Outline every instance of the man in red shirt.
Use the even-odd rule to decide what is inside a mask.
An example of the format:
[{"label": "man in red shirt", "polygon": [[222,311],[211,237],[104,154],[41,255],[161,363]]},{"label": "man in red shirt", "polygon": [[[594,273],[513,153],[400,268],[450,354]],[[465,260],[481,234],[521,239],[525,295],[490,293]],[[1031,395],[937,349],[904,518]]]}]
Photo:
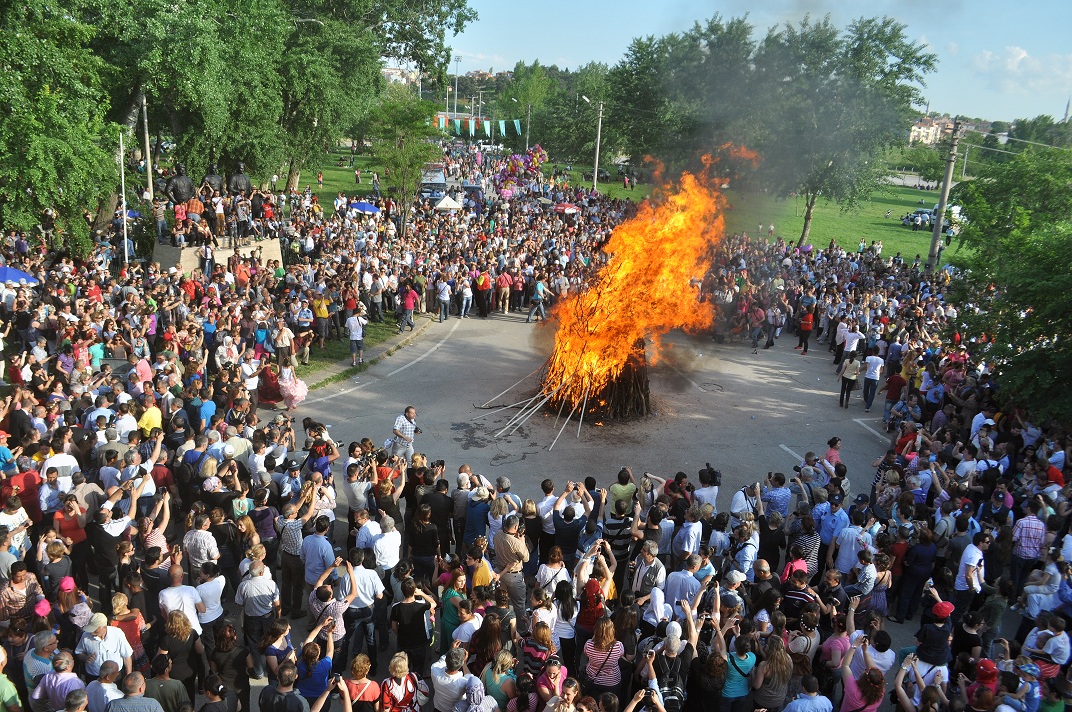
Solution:
[{"label": "man in red shirt", "polygon": [[511,275],[504,270],[496,279],[498,306],[500,313],[506,314],[509,310],[509,304],[510,290],[514,281]]},{"label": "man in red shirt", "polygon": [[907,381],[900,375],[901,371],[900,363],[892,366],[889,375],[884,385],[879,390],[879,392],[886,391],[886,396],[883,415],[883,422],[888,428],[891,416],[891,411],[894,405],[901,400],[902,393],[907,385]]},{"label": "man in red shirt", "polygon": [[409,282],[405,282],[401,298],[403,309],[398,326],[398,333],[402,334],[407,324],[410,328],[411,333],[414,329],[413,314],[419,300],[418,294],[412,287]]}]

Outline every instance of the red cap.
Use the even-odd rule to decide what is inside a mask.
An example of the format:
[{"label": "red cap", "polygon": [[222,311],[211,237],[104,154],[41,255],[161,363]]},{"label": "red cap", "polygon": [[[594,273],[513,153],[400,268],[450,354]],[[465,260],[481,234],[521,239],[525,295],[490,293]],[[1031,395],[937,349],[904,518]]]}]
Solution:
[{"label": "red cap", "polygon": [[976,682],[983,683],[991,683],[996,681],[998,676],[998,669],[996,663],[989,659],[983,658],[977,663],[976,678]]},{"label": "red cap", "polygon": [[932,612],[935,617],[940,620],[946,619],[951,615],[954,610],[954,606],[952,603],[945,601],[941,601],[932,607]]}]

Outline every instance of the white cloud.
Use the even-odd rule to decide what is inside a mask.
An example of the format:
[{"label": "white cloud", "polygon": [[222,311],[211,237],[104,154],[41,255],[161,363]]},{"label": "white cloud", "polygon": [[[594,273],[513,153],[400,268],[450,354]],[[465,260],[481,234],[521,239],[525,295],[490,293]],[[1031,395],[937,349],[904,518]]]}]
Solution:
[{"label": "white cloud", "polygon": [[959,52],[959,47],[958,43],[950,41],[952,42],[948,42],[945,48],[947,53],[952,56],[956,56]]},{"label": "white cloud", "polygon": [[977,54],[973,59],[972,66],[976,73],[986,78],[993,87],[1005,93],[1023,95],[1054,92],[1063,93],[1072,83],[1072,54],[1051,54],[1039,57],[1034,56],[1020,46],[1008,46],[999,52],[985,50]]},{"label": "white cloud", "polygon": [[930,47],[931,44],[925,33],[918,38],[918,43],[924,47]]},{"label": "white cloud", "polygon": [[508,61],[503,55],[478,52],[457,51],[456,56],[462,57],[462,64],[468,64],[474,67],[486,68],[489,64],[493,66],[501,67],[505,69],[513,67],[513,63],[506,67]]}]

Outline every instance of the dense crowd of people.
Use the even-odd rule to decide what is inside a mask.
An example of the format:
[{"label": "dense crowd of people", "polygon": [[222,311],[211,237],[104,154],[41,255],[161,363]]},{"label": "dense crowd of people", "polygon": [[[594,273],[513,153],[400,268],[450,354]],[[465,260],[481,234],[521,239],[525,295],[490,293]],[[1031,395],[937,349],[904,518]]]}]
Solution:
[{"label": "dense crowd of people", "polygon": [[[114,278],[107,267],[115,248],[105,239],[86,262],[35,251],[24,235],[9,234],[1,249],[6,265],[25,270],[39,283],[6,283],[0,299],[11,389],[0,405],[0,700],[10,712],[29,706],[37,712],[233,712],[253,709],[253,679],[268,678],[256,701],[262,712],[317,712],[340,701],[344,710],[567,712],[782,712],[874,712],[889,696],[907,712],[1053,709],[1064,702],[1071,597],[1069,443],[1059,426],[1032,423],[1028,409],[1008,405],[966,343],[940,341],[957,312],[942,296],[949,279],[872,247],[800,251],[782,241],[727,237],[698,291],[716,313],[714,338],[773,348],[785,332],[807,356],[812,334],[829,349],[841,384],[841,406],[871,408],[880,393],[891,445],[868,472],[848,472],[835,436],[788,474],[776,472],[720,498],[721,472],[616,474],[541,483],[542,498],[522,499],[510,483],[418,453],[417,408],[407,408],[394,422],[389,444],[370,437],[343,447],[320,422],[290,418],[306,394],[294,368],[330,338],[349,340],[357,364],[367,322],[395,318],[401,331],[422,310],[459,318],[513,311],[543,314],[543,304],[581,288],[602,261],[600,246],[631,205],[535,178],[508,199],[470,197],[465,210],[443,214],[424,202],[408,217],[413,232],[399,236],[395,203],[381,198],[379,214],[361,214],[343,198],[328,217],[310,191],[286,201],[261,193],[274,227],[299,255],[291,266],[261,263],[256,250],[218,265],[201,238],[202,270],[132,263]],[[495,159],[452,147],[443,153],[448,173],[478,186],[495,170]],[[917,645],[895,650],[888,626],[911,622]],[[201,230],[186,204],[160,230]],[[1019,632],[1001,629],[1009,610],[1020,613]],[[252,200],[243,220],[265,220]],[[556,213],[553,206],[569,199],[576,214]]]}]

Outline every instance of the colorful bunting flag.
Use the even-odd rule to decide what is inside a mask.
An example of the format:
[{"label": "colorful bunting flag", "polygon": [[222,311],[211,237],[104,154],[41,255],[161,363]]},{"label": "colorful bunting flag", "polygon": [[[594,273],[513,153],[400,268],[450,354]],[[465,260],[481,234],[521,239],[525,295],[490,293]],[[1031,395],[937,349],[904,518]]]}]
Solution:
[{"label": "colorful bunting flag", "polygon": [[469,134],[472,138],[475,134],[475,128],[476,120],[471,118],[468,120],[468,124]]},{"label": "colorful bunting flag", "polygon": [[446,126],[446,117],[442,116],[438,116],[438,122],[440,130],[445,130]]},{"label": "colorful bunting flag", "polygon": [[491,136],[491,125],[489,121],[482,121],[485,133],[489,139]]},{"label": "colorful bunting flag", "polygon": [[513,120],[514,126],[518,136],[521,136],[521,123],[519,119],[515,119]]},{"label": "colorful bunting flag", "polygon": [[461,120],[457,118],[453,119],[454,126],[454,130],[457,135],[461,135]]},{"label": "colorful bunting flag", "polygon": [[506,120],[499,120],[498,125],[499,123],[499,130],[500,136],[505,136],[506,132]]}]

